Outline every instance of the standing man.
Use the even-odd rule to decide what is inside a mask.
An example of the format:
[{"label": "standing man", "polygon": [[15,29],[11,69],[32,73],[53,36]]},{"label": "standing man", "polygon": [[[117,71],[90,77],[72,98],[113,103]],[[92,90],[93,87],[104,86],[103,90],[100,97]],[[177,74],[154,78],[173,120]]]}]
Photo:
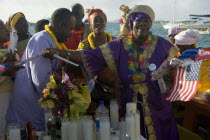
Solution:
[{"label": "standing man", "polygon": [[77,3],[75,5],[74,3],[71,7],[72,12],[76,19],[76,22],[75,29],[72,30],[72,36],[68,38],[68,39],[65,43],[66,47],[69,49],[76,50],[78,47],[79,43],[83,40],[87,38],[87,37],[91,32],[90,27],[88,23],[83,23],[82,19],[84,18],[84,8],[81,4]]},{"label": "standing man", "polygon": [[[25,65],[25,69],[20,70],[17,74],[14,85],[13,92],[11,96],[11,100],[7,114],[7,120],[11,123],[19,123],[23,126],[25,126],[27,122],[31,122],[33,126],[37,127],[39,131],[40,130],[45,130],[45,122],[44,111],[39,104],[38,101],[43,95],[42,92],[46,85],[49,81],[50,76],[60,67],[60,60],[50,60],[43,57],[40,57],[30,62]],[[41,53],[42,49],[47,48],[53,48],[64,49],[66,48],[64,44],[68,37],[70,37],[73,29],[74,29],[76,21],[71,11],[65,8],[58,9],[52,14],[51,19],[50,26],[46,25],[45,30],[38,33],[33,36],[28,43],[27,47],[23,55],[22,60],[24,60]]]}]

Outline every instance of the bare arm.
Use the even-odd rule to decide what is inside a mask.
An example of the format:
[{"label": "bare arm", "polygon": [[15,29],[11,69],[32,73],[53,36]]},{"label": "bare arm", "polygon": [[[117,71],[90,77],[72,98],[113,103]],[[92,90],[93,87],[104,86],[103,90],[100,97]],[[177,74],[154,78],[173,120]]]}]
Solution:
[{"label": "bare arm", "polygon": [[46,52],[42,55],[45,57],[50,59],[54,59],[53,56],[55,54],[65,58],[71,61],[78,63],[82,63],[82,59],[80,54],[81,52],[82,51],[78,51],[62,50],[54,48],[47,48],[42,51]]}]

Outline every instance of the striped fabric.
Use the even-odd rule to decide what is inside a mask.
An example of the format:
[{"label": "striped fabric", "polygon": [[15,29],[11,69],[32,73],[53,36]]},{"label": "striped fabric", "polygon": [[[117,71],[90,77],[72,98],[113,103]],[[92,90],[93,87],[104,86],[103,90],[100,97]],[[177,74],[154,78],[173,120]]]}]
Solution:
[{"label": "striped fabric", "polygon": [[192,99],[196,93],[198,88],[199,80],[200,64],[201,66],[202,61],[198,61],[198,62],[192,64],[185,67],[180,67],[176,69],[174,77],[174,84],[169,96],[165,99],[167,100],[172,101],[178,101],[176,100],[184,101],[188,101]]}]

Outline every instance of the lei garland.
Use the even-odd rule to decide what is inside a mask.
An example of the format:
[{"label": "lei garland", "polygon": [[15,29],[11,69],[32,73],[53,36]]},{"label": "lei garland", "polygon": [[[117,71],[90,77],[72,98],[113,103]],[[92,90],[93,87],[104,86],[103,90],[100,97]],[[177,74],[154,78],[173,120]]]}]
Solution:
[{"label": "lei garland", "polygon": [[67,51],[67,48],[64,43],[58,43],[57,39],[54,34],[50,29],[48,25],[45,25],[45,29],[47,32],[52,38],[58,49],[66,49]]},{"label": "lei garland", "polygon": [[[133,35],[131,34],[128,38],[128,66],[129,74],[128,72],[129,78],[129,79],[133,81],[134,82],[139,82],[144,81],[146,77],[142,70],[143,69],[146,67],[144,65],[146,60],[145,59],[143,55],[144,49],[149,45],[152,40],[152,35],[150,32],[147,39],[139,49],[137,53],[135,49],[133,49]],[[136,53],[136,57],[135,59],[135,55]]]},{"label": "lei garland", "polygon": [[[94,43],[92,39],[93,35],[93,32],[89,34],[88,37],[88,41],[90,45],[91,49],[96,49],[96,46],[95,48]],[[112,41],[112,36],[107,32],[103,32],[107,35],[108,39],[108,42]]]}]

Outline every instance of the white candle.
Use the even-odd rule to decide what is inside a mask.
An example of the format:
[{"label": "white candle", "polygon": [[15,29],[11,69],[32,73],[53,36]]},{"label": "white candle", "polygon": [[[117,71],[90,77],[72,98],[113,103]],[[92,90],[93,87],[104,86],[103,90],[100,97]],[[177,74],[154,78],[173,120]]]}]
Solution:
[{"label": "white candle", "polygon": [[83,120],[82,124],[83,132],[84,139],[82,140],[94,140],[94,133],[93,135],[94,124],[93,120]]},{"label": "white candle", "polygon": [[110,114],[111,124],[111,128],[116,129],[118,129],[119,123],[119,108],[116,100],[111,100],[110,105]]},{"label": "white candle", "polygon": [[136,136],[136,140],[140,140],[141,133],[140,132],[140,113],[138,110],[135,114],[135,126],[136,134],[135,132]]},{"label": "white candle", "polygon": [[73,120],[69,122],[68,125],[68,140],[77,140],[77,124],[76,120]]},{"label": "white candle", "polygon": [[82,120],[81,119],[77,119],[76,121],[77,125],[77,139],[79,140],[83,140],[83,135],[84,137],[83,132]]},{"label": "white candle", "polygon": [[10,129],[9,132],[9,139],[12,140],[21,140],[21,136],[20,129],[16,128],[14,129]]},{"label": "white candle", "polygon": [[132,102],[128,103],[126,105],[126,113],[128,114],[132,113],[136,113],[137,107],[136,103]]},{"label": "white candle", "polygon": [[45,136],[44,135],[43,140],[51,140],[51,136]]},{"label": "white candle", "polygon": [[121,122],[119,124],[120,136],[120,140],[125,140],[126,136],[126,127],[125,118],[121,119]]},{"label": "white candle", "polygon": [[120,136],[116,134],[112,134],[111,136],[111,140],[120,140]]},{"label": "white candle", "polygon": [[66,122],[62,122],[61,130],[62,132],[62,140],[68,140],[68,126],[69,122],[67,120]]},{"label": "white candle", "polygon": [[135,128],[135,120],[134,115],[130,115],[126,116],[126,132],[129,137],[130,137],[130,140],[135,140],[135,131],[136,133]]},{"label": "white candle", "polygon": [[110,123],[108,119],[104,120],[105,119],[101,120],[100,121],[100,140],[110,140],[111,139],[110,134]]}]

